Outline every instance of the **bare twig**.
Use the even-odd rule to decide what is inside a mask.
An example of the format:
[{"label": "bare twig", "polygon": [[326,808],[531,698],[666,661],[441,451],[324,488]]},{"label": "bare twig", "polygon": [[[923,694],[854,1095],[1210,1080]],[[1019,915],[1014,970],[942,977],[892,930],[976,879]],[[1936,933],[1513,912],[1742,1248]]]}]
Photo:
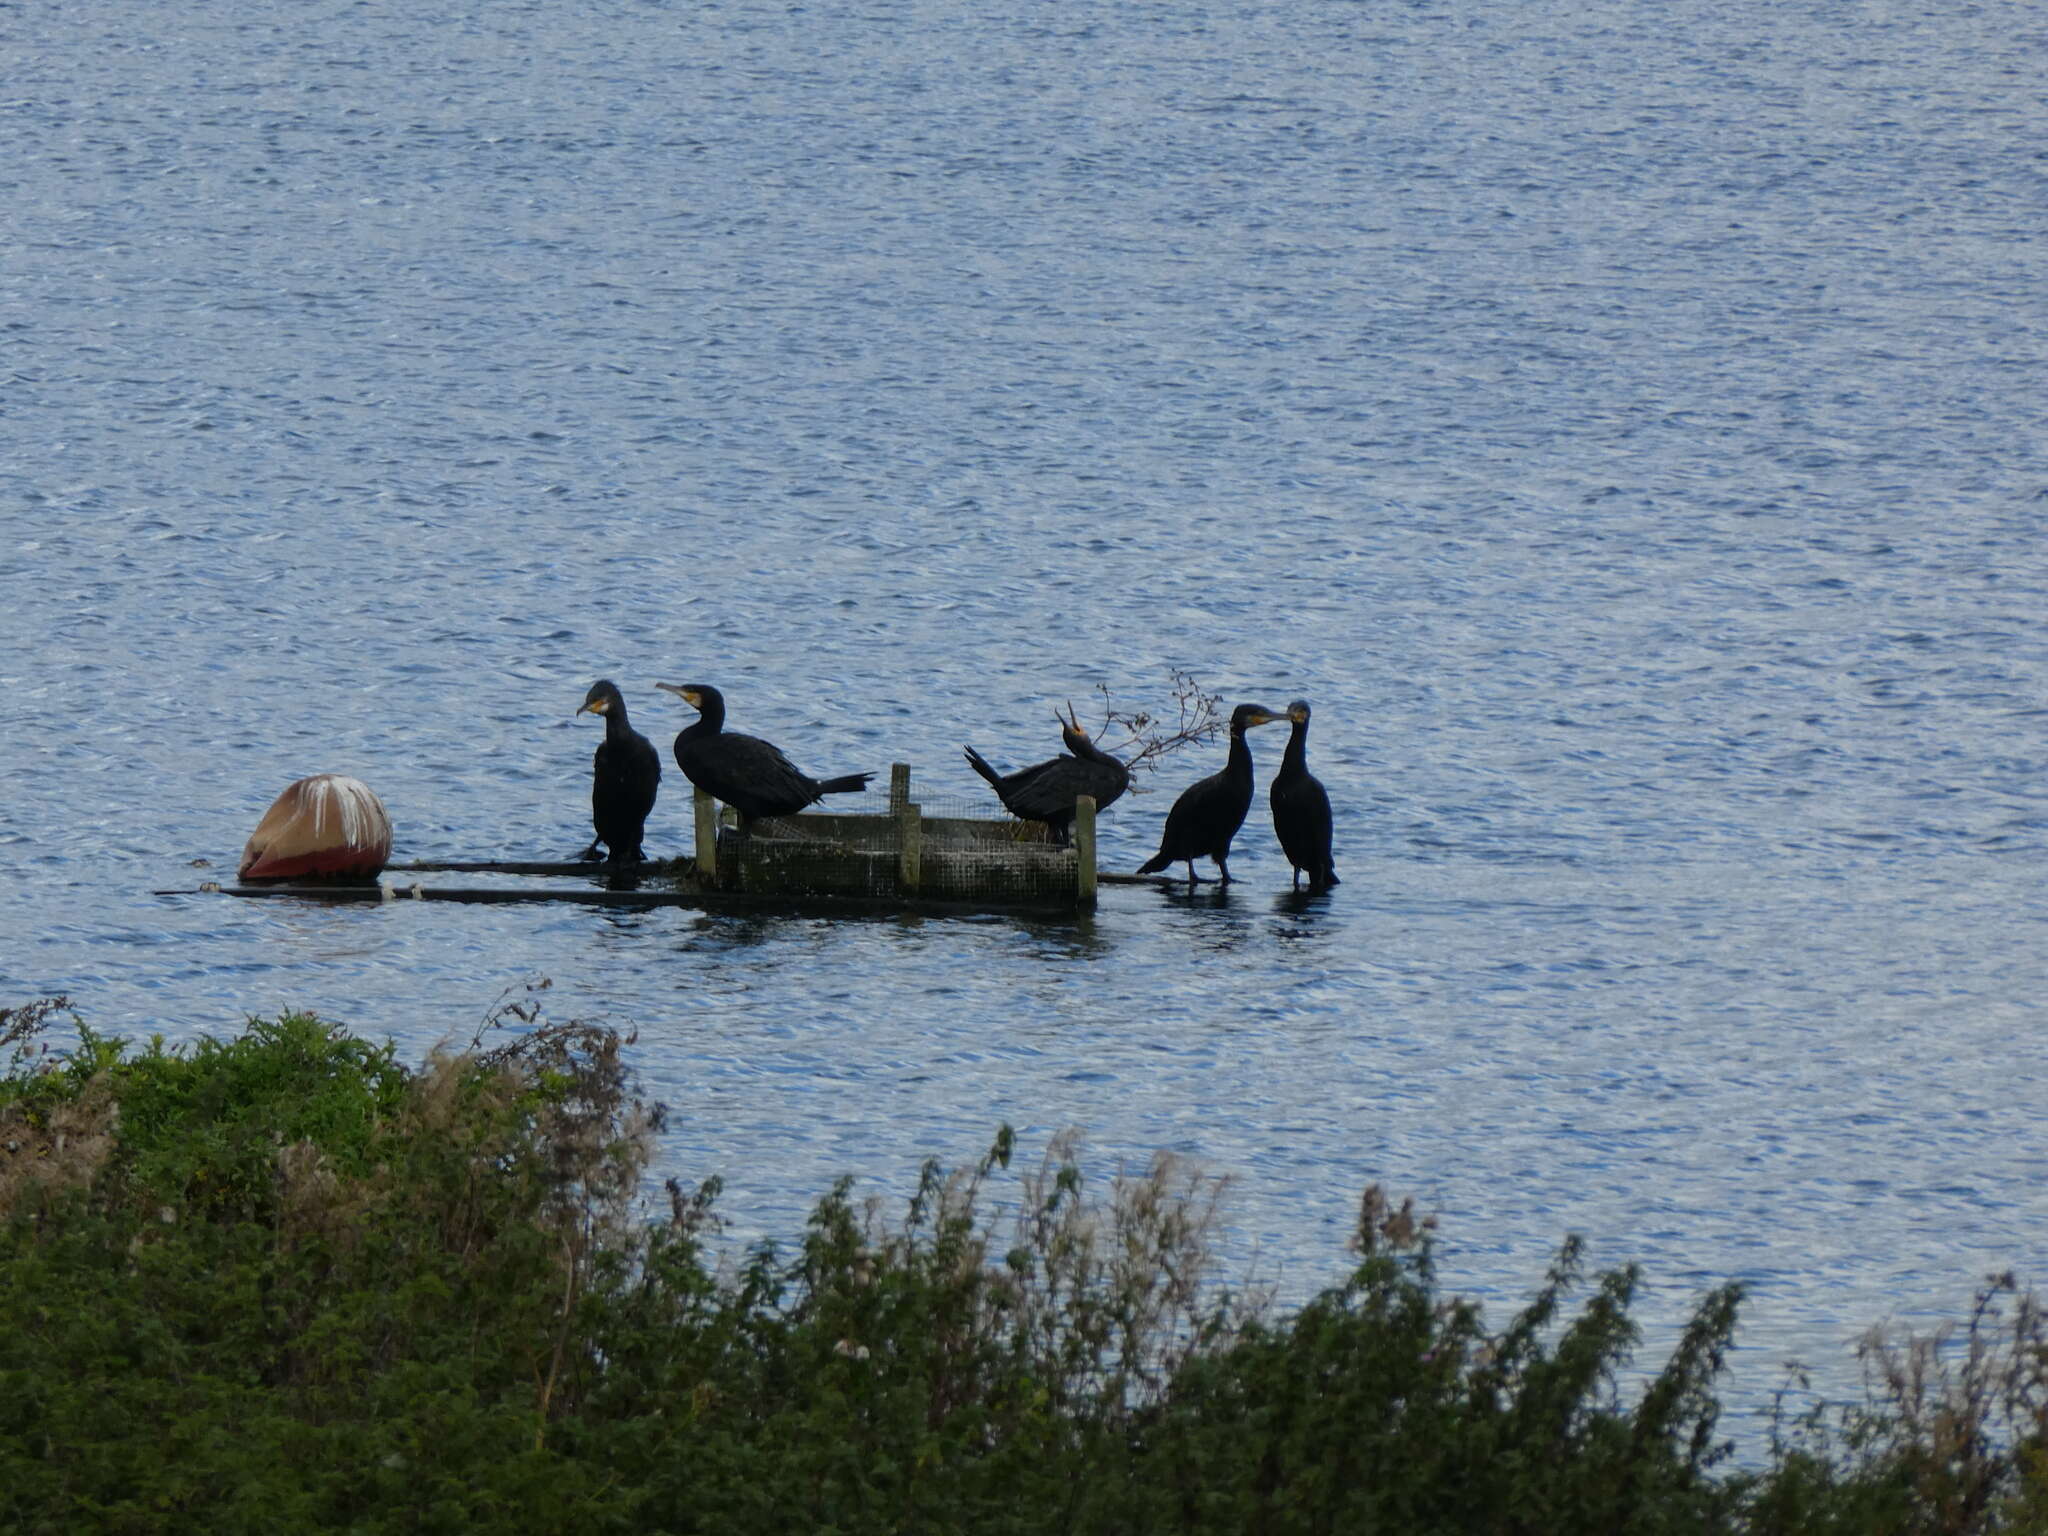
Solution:
[{"label": "bare twig", "polygon": [[1097,684],[1102,722],[1094,734],[1103,750],[1124,760],[1128,769],[1156,769],[1161,758],[1181,748],[1210,741],[1222,731],[1226,722],[1220,696],[1204,690],[1190,673],[1175,667],[1171,672],[1171,712],[1119,709],[1106,684]]},{"label": "bare twig", "polygon": [[[481,1050],[485,1036],[495,1029],[515,1029],[523,1025],[529,1031],[543,1019],[543,1005],[537,1000],[538,994],[551,988],[551,978],[542,977],[524,984],[508,987],[486,1013],[471,1040],[468,1049],[472,1054]],[[518,1047],[496,1047],[496,1055],[509,1054]]]},{"label": "bare twig", "polygon": [[68,996],[54,996],[40,999],[15,1008],[0,1008],[0,1050],[11,1050],[17,1059],[42,1053],[47,1047],[32,1043],[43,1030],[47,1019],[53,1013],[70,1011],[71,1005]]}]

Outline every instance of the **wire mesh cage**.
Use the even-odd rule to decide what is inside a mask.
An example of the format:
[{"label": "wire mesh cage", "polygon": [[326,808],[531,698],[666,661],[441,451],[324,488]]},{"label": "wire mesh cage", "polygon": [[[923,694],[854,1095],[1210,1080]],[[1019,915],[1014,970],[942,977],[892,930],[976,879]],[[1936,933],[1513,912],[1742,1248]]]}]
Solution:
[{"label": "wire mesh cage", "polygon": [[715,864],[700,846],[700,867],[715,867],[718,887],[759,895],[834,896],[994,905],[1070,906],[1091,904],[1095,896],[1093,814],[1077,817],[1075,833],[1066,843],[1055,842],[1045,824],[999,814],[991,818],[986,800],[939,795],[922,802],[911,795],[908,765],[894,765],[888,799],[871,811],[812,811],[785,817],[763,817],[743,827],[729,811],[715,826]]}]

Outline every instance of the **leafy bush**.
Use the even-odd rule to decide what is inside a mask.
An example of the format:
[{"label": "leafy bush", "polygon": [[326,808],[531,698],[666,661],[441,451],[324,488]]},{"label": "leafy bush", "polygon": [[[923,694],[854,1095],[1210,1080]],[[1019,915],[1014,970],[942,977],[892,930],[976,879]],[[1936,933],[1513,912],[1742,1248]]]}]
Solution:
[{"label": "leafy bush", "polygon": [[1776,1439],[1767,1468],[1727,1471],[1714,1389],[1736,1321],[1736,1287],[1707,1295],[1662,1371],[1626,1391],[1636,1273],[1586,1276],[1571,1242],[1531,1301],[1499,1331],[1437,1284],[1429,1223],[1367,1191],[1348,1277],[1290,1316],[1211,1280],[1208,1240],[1224,1185],[1167,1158],[1090,1194],[1068,1141],[1014,1173],[1009,1131],[971,1168],[928,1167],[901,1215],[835,1187],[789,1253],[764,1245],[728,1271],[715,1251],[717,1184],[670,1192],[661,1220],[640,1214],[639,1193],[661,1117],[633,1100],[619,1036],[516,1009],[509,1044],[435,1056],[417,1070],[307,1014],[253,1021],[236,1040],[132,1049],[83,1027],[68,1053],[44,1043],[60,1002],[0,1014],[0,1330],[0,1529],[23,1532],[312,1530],[1192,1532],[1975,1531],[2042,1528],[2044,1357],[2039,1311],[2010,1287],[1989,1293],[1954,1364],[1950,1339],[1871,1343],[1877,1393],[1858,1411],[1815,1415]]}]

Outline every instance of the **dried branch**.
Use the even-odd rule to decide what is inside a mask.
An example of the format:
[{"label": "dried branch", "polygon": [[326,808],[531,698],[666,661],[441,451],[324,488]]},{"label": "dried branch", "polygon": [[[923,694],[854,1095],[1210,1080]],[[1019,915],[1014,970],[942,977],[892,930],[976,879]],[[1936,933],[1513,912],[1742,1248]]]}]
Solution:
[{"label": "dried branch", "polygon": [[[531,1030],[543,1023],[544,1009],[537,995],[551,988],[551,978],[541,977],[525,984],[508,987],[486,1013],[469,1043],[468,1051],[473,1054],[482,1052],[485,1037],[496,1029]],[[494,1056],[508,1053],[517,1047],[497,1047]]]},{"label": "dried branch", "polygon": [[71,1004],[68,996],[55,996],[40,999],[18,1007],[0,1009],[0,1051],[11,1051],[16,1060],[44,1053],[48,1047],[36,1042],[36,1037],[43,1032],[47,1019],[54,1013],[71,1011]]},{"label": "dried branch", "polygon": [[1175,667],[1170,674],[1171,715],[1141,709],[1133,712],[1119,709],[1106,684],[1097,684],[1102,720],[1094,734],[1101,749],[1124,760],[1128,769],[1156,769],[1160,759],[1181,748],[1214,740],[1227,723],[1220,696],[1204,690],[1190,673]]}]

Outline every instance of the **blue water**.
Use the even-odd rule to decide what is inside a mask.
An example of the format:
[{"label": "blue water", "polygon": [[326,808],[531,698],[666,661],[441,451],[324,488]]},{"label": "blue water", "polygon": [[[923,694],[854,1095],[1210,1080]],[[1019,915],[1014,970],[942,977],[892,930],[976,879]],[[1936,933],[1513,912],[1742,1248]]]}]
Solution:
[{"label": "blue water", "polygon": [[[1705,1284],[1751,1282],[1737,1388],[1760,1398],[1795,1354],[1844,1392],[1867,1324],[1957,1316],[1985,1270],[2048,1273],[2047,986],[2048,542],[2048,31],[2005,7],[1554,3],[510,4],[434,16],[400,4],[195,0],[172,11],[26,0],[0,20],[0,1002],[64,992],[97,1028],[186,1038],[290,1005],[424,1051],[541,976],[550,1013],[637,1026],[634,1062],[674,1112],[663,1170],[726,1177],[735,1239],[790,1233],[836,1174],[901,1194],[921,1157],[972,1158],[1007,1119],[1031,1146],[1080,1125],[1099,1175],[1168,1147],[1233,1178],[1231,1256],[1293,1296],[1337,1278],[1358,1189],[1375,1179],[1439,1212],[1450,1282],[1499,1303],[1524,1294],[1565,1232],[1648,1269],[1652,1355]],[[1053,751],[1055,702],[1160,706],[1176,666],[1232,702],[1314,701],[1311,759],[1336,801],[1339,890],[1297,902],[1262,808],[1281,733],[1254,733],[1262,789],[1224,894],[1111,889],[1092,920],[740,917],[537,906],[342,908],[150,894],[221,874],[275,792],[305,772],[356,772],[392,807],[401,858],[568,855],[588,840],[589,681],[611,675],[658,740],[685,721],[655,680],[718,682],[735,716],[820,774],[910,761],[927,795],[982,796],[959,744],[1017,765]],[[1219,747],[1180,756],[1104,818],[1107,866],[1141,862],[1174,791],[1221,760]],[[684,851],[688,810],[672,772],[648,846]]]}]

